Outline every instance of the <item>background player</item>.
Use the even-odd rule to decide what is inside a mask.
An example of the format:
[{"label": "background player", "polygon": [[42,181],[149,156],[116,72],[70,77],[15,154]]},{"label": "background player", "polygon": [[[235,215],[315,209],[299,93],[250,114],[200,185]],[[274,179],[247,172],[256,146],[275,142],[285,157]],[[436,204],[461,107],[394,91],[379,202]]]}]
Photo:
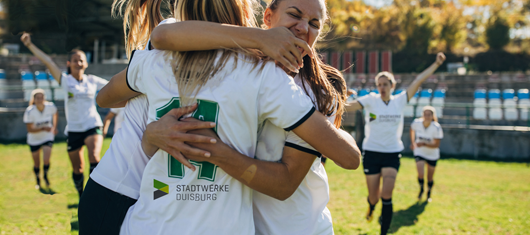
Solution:
[{"label": "background player", "polygon": [[51,151],[53,146],[54,138],[57,133],[57,125],[58,115],[56,106],[51,102],[47,102],[45,99],[45,92],[41,89],[36,89],[32,91],[29,105],[24,114],[23,120],[26,126],[28,132],[27,137],[27,142],[30,147],[31,152],[34,164],[33,170],[35,174],[37,183],[35,187],[37,189],[41,188],[39,175],[40,171],[40,151],[42,148],[43,156],[43,178],[48,188],[50,186],[50,182],[48,178],[48,173],[50,166]]},{"label": "background player", "polygon": [[[365,121],[365,138],[363,142],[362,148],[364,152],[363,161],[363,166],[369,193],[368,199],[369,207],[366,217],[367,221],[372,221],[372,214],[376,204],[381,196],[382,204],[382,212],[379,221],[381,225],[381,234],[386,234],[390,226],[393,213],[392,194],[400,164],[401,151],[404,149],[401,139],[403,128],[403,110],[408,102],[414,95],[420,86],[445,60],[445,55],[439,52],[434,63],[416,77],[416,78],[403,94],[392,95],[396,85],[396,82],[393,75],[387,72],[382,72],[376,75],[375,80],[379,94],[372,93],[352,102],[346,108],[348,112],[364,108],[366,114]],[[379,186],[382,178],[382,188]]]},{"label": "background player", "polygon": [[420,192],[417,199],[420,200],[424,191],[424,173],[425,163],[427,163],[427,170],[428,186],[427,199],[430,203],[432,188],[434,184],[433,178],[437,161],[440,157],[440,142],[443,137],[443,131],[441,126],[438,121],[434,107],[430,106],[425,106],[423,109],[423,116],[415,120],[411,125],[410,131],[411,145],[411,149],[413,150],[418,173],[418,181],[420,185]]},{"label": "background player", "polygon": [[103,129],[102,127],[104,137],[108,134],[108,129],[113,118],[114,120],[114,134],[116,134],[118,129],[120,129],[121,126],[124,119],[124,115],[123,108],[111,108],[108,113],[105,117],[103,121]]},{"label": "background player", "polygon": [[103,124],[95,105],[95,98],[96,92],[109,82],[99,77],[92,75],[86,75],[85,71],[88,65],[84,51],[74,49],[68,54],[67,69],[67,74],[62,74],[60,69],[51,58],[33,44],[28,33],[24,33],[21,37],[21,40],[26,47],[47,67],[51,74],[67,93],[68,97],[65,101],[65,110],[67,125],[65,132],[67,135],[67,149],[73,169],[72,179],[80,197],[83,191],[84,175],[83,176],[84,168],[83,145],[87,146],[90,165],[90,173],[96,167],[100,159],[100,155],[103,139],[101,128]]}]

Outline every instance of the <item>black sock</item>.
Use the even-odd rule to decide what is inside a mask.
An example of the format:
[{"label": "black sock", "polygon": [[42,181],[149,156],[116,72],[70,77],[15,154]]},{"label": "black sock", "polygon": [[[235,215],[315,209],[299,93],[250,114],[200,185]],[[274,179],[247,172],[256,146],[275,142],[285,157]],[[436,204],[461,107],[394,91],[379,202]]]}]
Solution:
[{"label": "black sock", "polygon": [[48,165],[44,165],[43,168],[43,177],[47,184],[49,184],[48,178],[47,175],[50,167],[49,163]]},{"label": "black sock", "polygon": [[372,205],[368,197],[367,200],[367,201],[369,205],[370,210],[369,214],[370,212],[370,216],[371,215],[375,208],[376,204],[374,204]]},{"label": "black sock", "polygon": [[418,178],[418,182],[420,186],[420,192],[418,197],[421,197],[422,193],[423,195],[424,189],[424,179],[422,179]]},{"label": "black sock", "polygon": [[75,187],[79,194],[80,197],[83,192],[83,189],[84,177],[83,173],[79,174],[73,173],[72,176],[74,183]]},{"label": "black sock", "polygon": [[97,167],[98,163],[90,163],[90,168],[89,172],[92,173],[93,170]]},{"label": "black sock", "polygon": [[383,235],[387,234],[389,228],[392,220],[393,212],[393,207],[392,200],[391,198],[387,199],[382,198],[382,205],[381,224],[381,234]]},{"label": "black sock", "polygon": [[33,170],[35,174],[36,178],[37,184],[40,185],[40,176],[39,178],[40,168],[38,167],[34,167]]},{"label": "black sock", "polygon": [[430,198],[433,185],[434,185],[434,181],[429,181],[428,184],[428,198]]}]

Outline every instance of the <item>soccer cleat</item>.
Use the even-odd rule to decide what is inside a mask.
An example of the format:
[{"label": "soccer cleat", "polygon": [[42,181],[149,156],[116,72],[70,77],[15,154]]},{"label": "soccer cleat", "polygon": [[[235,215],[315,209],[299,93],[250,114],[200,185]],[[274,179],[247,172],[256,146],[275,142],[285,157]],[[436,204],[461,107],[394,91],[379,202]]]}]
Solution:
[{"label": "soccer cleat", "polygon": [[428,202],[432,202],[431,194],[431,190],[430,189],[427,193],[427,200]]},{"label": "soccer cleat", "polygon": [[40,187],[40,178],[38,177],[36,178],[37,184],[35,185],[35,189],[40,189],[41,185]]},{"label": "soccer cleat", "polygon": [[373,218],[373,212],[370,207],[371,206],[369,206],[366,216],[366,220],[369,222],[371,222]]}]

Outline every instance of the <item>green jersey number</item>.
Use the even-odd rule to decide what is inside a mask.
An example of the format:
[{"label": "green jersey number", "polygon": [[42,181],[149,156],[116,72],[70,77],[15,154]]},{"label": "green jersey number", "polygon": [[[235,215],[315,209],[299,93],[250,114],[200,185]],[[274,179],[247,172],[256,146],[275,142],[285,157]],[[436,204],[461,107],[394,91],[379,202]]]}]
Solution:
[{"label": "green jersey number", "polygon": [[[197,99],[198,107],[194,113],[193,112],[191,116],[202,121],[214,122],[217,124],[219,111],[218,103],[211,101]],[[214,182],[216,176],[217,166],[211,163],[207,162],[199,162],[190,160],[190,163],[198,167],[198,179],[202,179]],[[168,177],[174,178],[178,178],[182,179],[185,175],[185,166],[181,163],[168,154]],[[180,107],[180,100],[178,97],[174,97],[165,105],[161,107],[156,110],[157,120],[167,113],[172,109]],[[217,125],[216,126],[213,131],[217,132]]]}]

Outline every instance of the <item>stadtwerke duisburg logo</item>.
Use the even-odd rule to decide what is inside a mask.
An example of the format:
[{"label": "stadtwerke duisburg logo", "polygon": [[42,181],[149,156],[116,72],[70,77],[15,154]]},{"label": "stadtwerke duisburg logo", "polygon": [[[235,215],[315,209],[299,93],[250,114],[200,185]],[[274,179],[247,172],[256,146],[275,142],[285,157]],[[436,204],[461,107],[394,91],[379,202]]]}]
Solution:
[{"label": "stadtwerke duisburg logo", "polygon": [[168,185],[155,179],[154,180],[154,188],[158,190],[154,191],[154,200],[155,200],[168,194],[169,193],[169,189]]}]

